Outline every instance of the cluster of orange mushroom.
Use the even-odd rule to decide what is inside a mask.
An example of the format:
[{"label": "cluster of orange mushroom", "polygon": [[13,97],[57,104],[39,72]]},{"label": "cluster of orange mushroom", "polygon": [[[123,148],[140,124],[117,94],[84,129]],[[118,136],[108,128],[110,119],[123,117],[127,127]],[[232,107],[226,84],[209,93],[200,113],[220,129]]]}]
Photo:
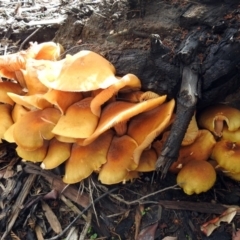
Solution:
[{"label": "cluster of orange mushroom", "polygon": [[0,70],[0,75],[12,81],[0,81],[1,123],[0,138],[17,144],[16,151],[21,158],[28,161],[41,162],[41,167],[45,169],[52,169],[65,162],[65,174],[62,180],[67,183],[76,183],[89,176],[95,171],[99,173],[99,179],[102,183],[111,184],[122,182],[137,177],[140,171],[153,171],[157,157],[155,150],[150,147],[152,141],[169,125],[175,105],[175,100],[166,102],[166,96],[160,96],[152,92],[141,92],[141,83],[137,76],[130,74],[120,77],[116,76],[114,66],[103,57],[91,51],[83,50],[74,55],[67,55],[65,59],[58,60],[62,49],[59,45],[52,42],[38,44],[32,44],[28,50],[1,57]]},{"label": "cluster of orange mushroom", "polygon": [[[61,46],[52,42],[39,44],[33,43],[27,50],[4,56],[0,56],[0,76],[10,80],[0,81],[0,138],[17,144],[16,150],[19,156],[27,161],[40,162],[43,169],[51,169],[65,163],[65,174],[62,181],[69,184],[78,182],[97,172],[100,181],[105,184],[113,184],[137,178],[140,172],[154,171],[157,158],[160,153],[162,145],[168,134],[165,130],[169,127],[174,119],[174,111],[175,103],[174,99],[167,101],[167,96],[160,96],[154,92],[141,92],[141,82],[138,77],[130,73],[122,77],[116,76],[116,71],[113,65],[99,54],[87,50],[83,50],[74,55],[67,55],[64,59],[60,59]],[[214,160],[218,154],[218,148],[223,149],[232,148],[237,149],[237,145],[226,145],[218,147],[213,134],[221,132],[223,136],[227,135],[225,127],[221,121],[225,121],[229,127],[228,131],[237,131],[239,125],[233,120],[228,120],[217,117],[211,127],[204,125],[207,121],[211,126],[211,120],[204,120],[207,114],[203,113],[200,118],[199,123],[204,130],[199,130],[194,116],[185,135],[178,160],[171,166],[170,171],[178,173],[177,182],[187,194],[199,193],[207,190],[212,187],[216,179],[216,172],[212,165],[207,161],[211,155]],[[236,169],[230,170],[218,161],[219,165],[227,169],[228,173],[235,174]],[[154,141],[160,135],[162,140]],[[199,180],[194,181],[193,176]],[[206,178],[210,179],[206,184]],[[204,179],[200,175],[205,175]]]}]

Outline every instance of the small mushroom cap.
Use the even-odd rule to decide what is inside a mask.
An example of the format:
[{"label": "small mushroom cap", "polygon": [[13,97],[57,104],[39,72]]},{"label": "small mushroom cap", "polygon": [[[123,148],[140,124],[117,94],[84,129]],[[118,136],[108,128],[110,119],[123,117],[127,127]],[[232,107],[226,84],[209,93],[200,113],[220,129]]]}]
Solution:
[{"label": "small mushroom cap", "polygon": [[211,164],[206,161],[191,161],[183,167],[180,171],[177,176],[177,184],[181,187],[186,194],[191,195],[195,193],[197,194],[208,191],[214,184],[216,180],[216,174],[215,170]]},{"label": "small mushroom cap", "polygon": [[46,155],[48,150],[48,143],[46,140],[43,145],[39,148],[32,151],[28,151],[23,148],[22,149],[19,145],[16,149],[16,153],[17,151],[18,156],[27,161],[36,162],[42,162]]},{"label": "small mushroom cap", "polygon": [[[137,142],[138,146],[134,151],[134,161],[138,164],[142,151],[148,147],[153,141],[168,125],[171,119],[175,104],[175,100],[173,98],[172,100],[157,107],[149,111],[140,114],[134,117],[130,120],[127,134],[130,136]],[[155,99],[150,99],[152,100],[147,100],[150,101]]]},{"label": "small mushroom cap", "polygon": [[43,98],[53,105],[57,107],[61,112],[63,114],[65,113],[68,107],[77,102],[83,99],[83,97],[82,93],[78,92],[68,92],[51,89],[48,92],[43,95]]},{"label": "small mushroom cap", "polygon": [[174,173],[178,173],[182,167],[184,167],[188,162],[193,161],[199,160],[206,161],[211,155],[213,148],[216,143],[215,139],[211,132],[207,130],[199,130],[198,135],[194,142],[189,145],[180,147],[179,156],[176,162],[173,163],[169,169],[169,171],[173,172]]},{"label": "small mushroom cap", "polygon": [[[38,78],[43,84],[49,88],[65,91],[70,91],[74,92],[79,91],[90,91],[102,88],[104,89],[117,82],[118,80],[115,76],[115,69],[113,65],[108,61],[104,58],[98,54],[87,50],[83,50],[78,53],[72,56],[68,54],[65,59],[60,61],[62,63],[54,62],[46,62],[45,67],[42,66],[38,68]],[[56,67],[61,67],[57,69]]]},{"label": "small mushroom cap", "polygon": [[93,101],[91,103],[91,109],[94,114],[98,116],[100,116],[101,110],[101,106],[111,98],[117,94],[119,90],[124,89],[139,90],[141,87],[141,83],[138,77],[133,74],[127,74],[115,83],[110,86],[102,91],[94,97]]},{"label": "small mushroom cap", "polygon": [[66,161],[65,170],[65,176],[63,177],[63,181],[68,184],[80,182],[81,180],[86,178],[91,175],[93,171],[98,171],[102,165],[102,164],[106,163],[107,159],[107,153],[111,142],[113,137],[113,131],[109,130],[100,136],[92,143],[87,146],[81,146],[77,144],[73,144],[70,158]]},{"label": "small mushroom cap", "polygon": [[3,139],[9,142],[10,143],[15,143],[15,140],[13,136],[13,132],[14,126],[16,124],[12,124],[4,133],[2,139]]},{"label": "small mushroom cap", "polygon": [[9,127],[13,124],[13,119],[12,121],[11,114],[12,106],[8,104],[0,104],[0,144],[2,141],[3,138],[4,140],[4,134]]},{"label": "small mushroom cap", "polygon": [[146,172],[155,171],[156,169],[157,154],[155,150],[153,148],[149,148],[151,149],[144,150],[141,155],[138,167],[135,170],[135,171],[140,172]]},{"label": "small mushroom cap", "polygon": [[231,142],[236,142],[234,143],[240,144],[240,128],[235,131],[229,131],[227,127],[228,126],[224,126],[223,128],[222,135],[222,139],[227,140]]},{"label": "small mushroom cap", "polygon": [[19,84],[11,82],[3,81],[5,82],[0,82],[0,102],[2,103],[6,103],[12,105],[14,105],[14,101],[6,94],[9,92],[11,92],[17,94],[22,95],[25,93],[22,91],[22,87]]},{"label": "small mushroom cap", "polygon": [[131,171],[135,170],[137,168],[137,164],[133,161],[133,157],[132,157],[134,149],[137,147],[137,143],[130,137],[126,135],[119,137],[115,136],[112,141],[107,154],[107,161],[102,167],[99,174],[99,180],[104,184],[114,184],[126,181],[127,180],[128,172]]},{"label": "small mushroom cap", "polygon": [[42,109],[52,107],[52,104],[50,103],[45,99],[44,99],[42,94],[29,95],[25,95],[23,96],[12,93],[11,94],[10,92],[6,94],[16,103],[23,106],[28,109],[31,110],[38,109]]},{"label": "small mushroom cap", "polygon": [[[24,79],[25,80],[20,81],[22,86],[24,84],[28,91],[29,96],[30,95],[37,94],[43,94],[47,92],[48,90],[48,88],[39,81],[37,72],[35,66],[34,68],[34,63],[37,62],[37,61],[33,59],[29,59],[26,63],[26,70],[22,69],[21,68],[21,73]],[[21,82],[25,81],[24,82],[24,83]],[[18,80],[19,82],[19,79]]]},{"label": "small mushroom cap", "polygon": [[0,56],[0,75],[4,77],[16,80],[18,80],[16,77],[15,72],[20,70],[21,69],[25,69],[25,67],[27,59],[31,58],[35,58],[39,59],[42,58],[52,60],[60,55],[60,45],[56,45],[56,44],[52,42],[49,42],[40,44],[35,43],[31,43],[30,47],[26,50],[15,53],[2,56]]},{"label": "small mushroom cap", "polygon": [[183,140],[181,145],[184,146],[191,144],[194,142],[198,135],[199,128],[198,127],[195,114],[194,114],[190,122],[186,132]]},{"label": "small mushroom cap", "polygon": [[60,55],[64,50],[62,46],[60,44],[52,42],[45,42],[43,43],[38,44],[34,43],[33,45],[35,48],[36,55],[35,55],[34,59],[41,60],[51,60],[55,61],[59,59]]},{"label": "small mushroom cap", "polygon": [[157,106],[162,104],[166,99],[166,96],[162,96],[157,98],[152,99],[139,103],[132,103],[120,101],[110,103],[103,109],[98,125],[96,129],[92,135],[83,141],[83,144],[86,145],[90,143],[95,139],[101,134],[112,127],[118,123],[127,121],[132,117],[142,112],[148,111],[149,110]]},{"label": "small mushroom cap", "polygon": [[219,165],[221,167],[225,169],[230,172],[240,172],[240,145],[236,143],[228,141],[229,140],[222,140],[218,142],[217,142],[214,147],[212,153],[211,158],[216,161]]},{"label": "small mushroom cap", "polygon": [[76,103],[75,103],[68,108],[65,115],[61,116],[57,124],[52,131],[54,134],[66,137],[75,138],[86,138],[92,135],[92,134],[95,130],[97,126],[99,118],[91,112],[90,105],[92,98],[86,98]]},{"label": "small mushroom cap", "polygon": [[48,150],[46,155],[42,162],[41,167],[44,169],[52,169],[57,167],[62,163],[67,160],[70,156],[72,144],[70,143],[64,143],[59,141],[55,138],[51,139],[53,140],[50,140]]},{"label": "small mushroom cap", "polygon": [[41,147],[44,143],[44,139],[48,140],[53,139],[54,135],[51,131],[56,124],[61,115],[60,111],[58,109],[50,108],[45,108],[47,109],[33,111],[29,112],[24,115],[14,124],[13,135],[16,143],[22,148],[28,151],[32,151],[37,149]]},{"label": "small mushroom cap", "polygon": [[13,122],[17,122],[17,120],[23,116],[24,115],[26,115],[24,114],[30,111],[24,107],[23,106],[19,104],[15,104],[12,110],[11,114],[13,121]]},{"label": "small mushroom cap", "polygon": [[239,110],[229,106],[221,104],[217,104],[219,105],[214,105],[204,110],[201,114],[198,121],[200,127],[207,129],[214,133],[216,136],[221,137],[224,124],[224,121],[227,125],[229,131],[236,131],[239,127],[240,129],[240,112]]},{"label": "small mushroom cap", "polygon": [[236,181],[240,181],[240,172],[237,173],[233,172],[225,171],[227,172],[224,171],[223,173],[227,176]]}]

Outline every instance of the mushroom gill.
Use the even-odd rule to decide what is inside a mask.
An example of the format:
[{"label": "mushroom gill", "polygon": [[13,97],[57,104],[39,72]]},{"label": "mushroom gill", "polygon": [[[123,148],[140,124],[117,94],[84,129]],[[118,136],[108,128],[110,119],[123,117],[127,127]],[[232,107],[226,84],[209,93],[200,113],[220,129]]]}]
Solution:
[{"label": "mushroom gill", "polygon": [[200,126],[201,127],[207,129],[214,133],[217,137],[221,137],[223,129],[224,123],[227,125],[229,131],[236,131],[239,127],[240,129],[240,112],[238,109],[222,104],[217,104],[219,105],[214,105],[209,107],[203,111],[200,115],[198,122]]}]

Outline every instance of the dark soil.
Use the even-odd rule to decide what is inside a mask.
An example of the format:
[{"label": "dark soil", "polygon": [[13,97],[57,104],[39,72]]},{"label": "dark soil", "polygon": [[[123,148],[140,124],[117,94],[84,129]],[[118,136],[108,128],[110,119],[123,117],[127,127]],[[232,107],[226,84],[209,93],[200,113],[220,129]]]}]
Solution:
[{"label": "dark soil", "polygon": [[[0,161],[1,167],[0,178],[0,233],[1,239],[81,239],[70,236],[70,231],[75,232],[79,236],[81,232],[84,239],[139,239],[162,239],[169,236],[173,236],[180,240],[199,239],[214,239],[219,240],[232,239],[233,230],[240,228],[239,210],[231,223],[222,222],[220,226],[207,238],[200,229],[201,225],[223,213],[229,204],[238,206],[240,202],[240,187],[239,183],[228,178],[219,173],[216,184],[208,192],[197,195],[187,196],[181,189],[176,186],[176,176],[169,173],[164,180],[157,172],[144,174],[133,182],[114,186],[104,186],[100,184],[94,174],[89,178],[78,184],[65,187],[60,178],[63,174],[62,166],[52,171],[45,171],[33,164],[24,163],[15,155],[15,146],[5,142],[0,145]],[[53,40],[62,44],[66,51],[63,55],[75,53],[82,49],[89,49],[106,56],[112,51],[122,51],[128,49],[139,49],[150,52],[150,34],[159,34],[163,43],[174,51],[185,38],[189,31],[203,25],[211,25],[208,20],[215,17],[239,24],[240,19],[238,1],[231,1],[231,5],[226,1],[198,1],[194,2],[185,0],[141,1],[107,1],[87,1],[37,2],[38,9],[17,13],[15,4],[5,1],[0,1],[2,19],[6,23],[1,25],[2,33],[0,34],[2,55],[7,45],[8,51],[17,52],[21,44],[24,49],[28,46],[28,41],[36,41],[41,42]],[[49,220],[43,207],[44,203],[48,204],[60,223],[62,230],[67,229],[65,233],[57,238],[52,238],[60,233],[53,229],[51,224],[55,220]],[[61,16],[65,16],[66,20],[59,24],[35,25],[31,26],[21,23],[35,20],[56,19]],[[239,94],[233,93],[228,96],[227,101],[238,102]],[[33,15],[42,11],[42,16],[37,19]],[[84,217],[76,218],[80,211],[84,211]],[[11,24],[7,23],[12,16],[14,19]],[[92,202],[91,208],[84,210]],[[29,37],[38,28],[38,32]],[[22,8],[32,6],[25,4]],[[7,9],[13,9],[7,14]],[[65,198],[70,199],[68,203]]]}]

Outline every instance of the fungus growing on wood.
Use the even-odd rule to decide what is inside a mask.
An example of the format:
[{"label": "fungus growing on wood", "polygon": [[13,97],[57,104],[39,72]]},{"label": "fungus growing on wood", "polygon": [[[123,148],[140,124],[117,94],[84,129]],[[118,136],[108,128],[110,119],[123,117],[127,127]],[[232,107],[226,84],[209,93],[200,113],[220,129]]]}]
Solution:
[{"label": "fungus growing on wood", "polygon": [[137,168],[137,164],[133,161],[133,157],[132,157],[134,149],[138,146],[137,145],[136,141],[127,135],[124,135],[120,137],[113,137],[113,139],[110,145],[107,155],[107,161],[102,167],[99,173],[99,175],[98,179],[104,184],[114,184],[122,182],[125,182],[129,177],[128,172],[135,170]]},{"label": "fungus growing on wood", "polygon": [[99,171],[100,167],[107,161],[107,153],[113,137],[113,131],[109,130],[104,133],[100,136],[92,143],[86,146],[81,146],[75,143],[72,147],[70,158],[66,161],[65,168],[65,174],[62,180],[66,183],[75,183],[80,181],[86,178],[91,175],[93,171]]},{"label": "fungus growing on wood", "polygon": [[226,105],[220,104],[216,105],[214,105],[204,110],[201,114],[198,122],[201,127],[209,130],[214,133],[217,137],[221,137],[223,129],[224,123],[227,125],[229,131],[236,131],[239,127],[240,129],[240,111],[237,109]]},{"label": "fungus growing on wood", "polygon": [[233,173],[237,173],[240,172],[240,145],[236,143],[226,140],[222,140],[218,142],[217,142],[214,147],[211,156],[211,158],[215,160],[219,165],[221,167],[228,171]]},{"label": "fungus growing on wood", "polygon": [[68,108],[65,115],[62,115],[58,122],[52,131],[53,133],[58,135],[61,136],[73,138],[86,138],[92,135],[96,128],[98,123],[99,118],[91,112],[90,105],[92,99],[90,96],[89,98],[85,98],[75,103]]},{"label": "fungus growing on wood", "polygon": [[186,194],[191,195],[195,193],[197,194],[208,191],[214,184],[216,180],[216,174],[215,170],[211,164],[206,161],[191,161],[183,167],[180,171],[177,176],[177,183],[183,190]]},{"label": "fungus growing on wood", "polygon": [[116,124],[121,123],[127,122],[130,118],[142,112],[144,112],[153,108],[161,104],[165,101],[166,97],[167,96],[163,96],[156,98],[152,99],[139,103],[132,103],[120,101],[113,102],[107,105],[103,110],[97,127],[93,134],[91,136],[84,140],[82,144],[85,145],[89,144],[101,134],[112,127],[114,127]]}]

